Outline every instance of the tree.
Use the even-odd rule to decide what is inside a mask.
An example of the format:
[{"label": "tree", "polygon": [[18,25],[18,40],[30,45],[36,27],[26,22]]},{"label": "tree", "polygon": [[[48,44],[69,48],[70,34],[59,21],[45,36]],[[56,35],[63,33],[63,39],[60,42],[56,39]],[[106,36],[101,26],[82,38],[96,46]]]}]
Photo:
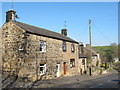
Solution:
[{"label": "tree", "polygon": [[112,55],[112,51],[110,50],[105,50],[105,56],[104,54],[105,60],[105,62],[111,62],[113,58]]},{"label": "tree", "polygon": [[113,59],[118,58],[118,45],[116,43],[112,43],[110,46],[110,49],[112,53],[111,56],[112,54],[112,60],[115,60]]},{"label": "tree", "polygon": [[105,57],[107,62],[115,61],[113,60],[116,58],[118,58],[118,45],[116,43],[112,43],[109,48],[110,49],[105,50]]}]

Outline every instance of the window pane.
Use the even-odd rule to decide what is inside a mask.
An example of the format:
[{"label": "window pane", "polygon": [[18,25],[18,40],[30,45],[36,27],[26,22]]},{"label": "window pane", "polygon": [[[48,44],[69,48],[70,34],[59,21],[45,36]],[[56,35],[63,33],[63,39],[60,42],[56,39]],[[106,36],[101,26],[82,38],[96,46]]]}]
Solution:
[{"label": "window pane", "polygon": [[45,52],[46,52],[46,42],[42,41],[40,41],[40,51]]},{"label": "window pane", "polygon": [[43,67],[40,67],[40,71],[43,71]]},{"label": "window pane", "polygon": [[40,48],[40,51],[42,51],[42,48]]},{"label": "window pane", "polygon": [[66,51],[66,42],[63,42],[62,49],[63,47],[63,51]]},{"label": "window pane", "polygon": [[70,67],[75,67],[75,59],[70,59]]},{"label": "window pane", "polygon": [[74,44],[72,42],[71,47],[71,51],[74,52],[75,48],[74,49]]},{"label": "window pane", "polygon": [[44,64],[40,64],[40,66],[44,66]]},{"label": "window pane", "polygon": [[45,42],[41,41],[40,40],[40,44],[43,44]]},{"label": "window pane", "polygon": [[46,72],[46,64],[40,64],[40,75],[44,75]]}]

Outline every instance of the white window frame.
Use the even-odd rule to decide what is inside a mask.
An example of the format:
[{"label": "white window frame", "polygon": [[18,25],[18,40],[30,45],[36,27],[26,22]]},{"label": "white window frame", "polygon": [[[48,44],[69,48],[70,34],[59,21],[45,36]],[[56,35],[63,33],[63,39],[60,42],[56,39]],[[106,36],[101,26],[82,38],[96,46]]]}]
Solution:
[{"label": "white window frame", "polygon": [[46,74],[46,64],[45,64],[41,66],[41,63],[40,65],[40,69],[42,66],[43,70],[44,71],[40,71],[40,75],[42,75]]},{"label": "white window frame", "polygon": [[67,48],[66,43],[67,42],[63,41],[62,46],[63,51],[67,51]]},{"label": "white window frame", "polygon": [[75,52],[75,46],[72,42],[71,47],[71,52]]},{"label": "white window frame", "polygon": [[42,52],[46,52],[46,42],[44,41],[40,41],[40,49],[42,44],[42,50],[39,51]]},{"label": "white window frame", "polygon": [[71,68],[75,67],[75,59],[70,59],[70,68]]}]

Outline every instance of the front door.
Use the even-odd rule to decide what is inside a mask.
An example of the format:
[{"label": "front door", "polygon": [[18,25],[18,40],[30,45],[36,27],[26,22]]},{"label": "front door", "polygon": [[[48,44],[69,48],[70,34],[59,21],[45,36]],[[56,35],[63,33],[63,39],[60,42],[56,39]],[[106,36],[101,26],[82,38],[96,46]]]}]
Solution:
[{"label": "front door", "polygon": [[64,76],[66,73],[66,62],[63,63],[64,71]]},{"label": "front door", "polygon": [[56,67],[57,73],[56,71],[56,76],[59,77],[60,75],[60,64],[57,64]]}]

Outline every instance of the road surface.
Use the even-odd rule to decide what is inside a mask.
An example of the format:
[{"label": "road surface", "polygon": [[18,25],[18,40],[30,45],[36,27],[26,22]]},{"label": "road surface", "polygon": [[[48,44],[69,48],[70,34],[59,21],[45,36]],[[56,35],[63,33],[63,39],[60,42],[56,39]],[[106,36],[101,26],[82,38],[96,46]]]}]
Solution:
[{"label": "road surface", "polygon": [[72,83],[65,84],[52,87],[53,88],[118,88],[119,87],[118,80],[118,73],[113,73],[115,74],[112,74],[102,77],[90,80],[80,81]]}]

